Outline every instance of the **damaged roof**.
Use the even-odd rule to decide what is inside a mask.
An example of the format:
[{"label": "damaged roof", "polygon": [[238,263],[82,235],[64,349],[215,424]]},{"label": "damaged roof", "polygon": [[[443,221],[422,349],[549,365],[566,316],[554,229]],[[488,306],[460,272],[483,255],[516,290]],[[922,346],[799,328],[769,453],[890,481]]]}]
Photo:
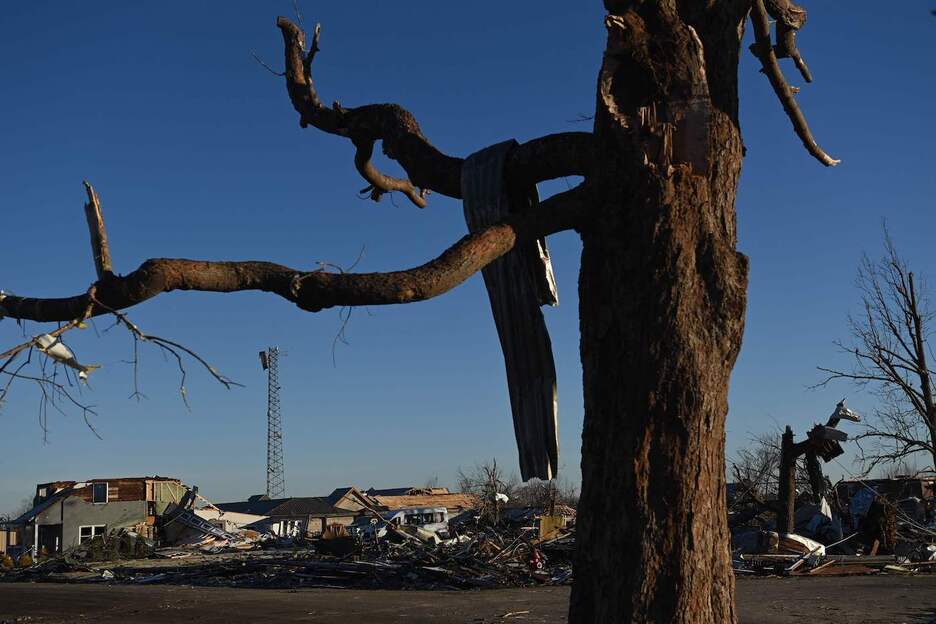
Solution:
[{"label": "damaged roof", "polygon": [[466,493],[450,493],[448,494],[435,494],[390,496],[374,495],[370,497],[379,505],[392,510],[413,507],[445,507],[449,509],[465,509],[478,507],[478,500],[476,496]]},{"label": "damaged roof", "polygon": [[378,489],[371,487],[365,493],[370,496],[392,496],[415,495],[439,495],[452,493],[445,487],[423,487],[410,486],[406,487]]},{"label": "damaged roof", "polygon": [[264,516],[295,516],[318,515],[355,515],[350,511],[334,507],[327,497],[292,497],[287,498],[260,500],[253,500],[216,504],[219,510],[235,513],[241,513]]},{"label": "damaged roof", "polygon": [[7,524],[12,525],[21,525],[26,523],[33,519],[38,515],[58,501],[64,498],[65,491],[63,491],[47,498],[38,504],[15,519],[9,521]]},{"label": "damaged roof", "polygon": [[86,479],[79,481],[72,480],[56,481],[37,484],[37,488],[46,487],[56,489],[70,487],[79,483],[92,483],[126,481],[149,481],[172,482],[177,482],[181,483],[181,479],[170,477],[165,477],[157,475],[151,476],[114,477],[106,478],[98,478]]}]

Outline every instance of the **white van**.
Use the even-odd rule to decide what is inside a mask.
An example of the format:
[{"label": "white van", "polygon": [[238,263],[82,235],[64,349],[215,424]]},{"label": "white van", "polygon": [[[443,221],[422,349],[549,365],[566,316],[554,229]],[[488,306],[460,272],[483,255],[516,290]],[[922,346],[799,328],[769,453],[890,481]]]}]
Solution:
[{"label": "white van", "polygon": [[378,538],[384,537],[387,531],[386,524],[391,523],[399,527],[415,526],[421,529],[435,533],[442,539],[448,539],[448,510],[444,507],[433,507],[429,508],[408,508],[384,512],[382,523],[369,516],[362,516],[356,519],[349,529],[365,538],[373,539],[375,532]]}]

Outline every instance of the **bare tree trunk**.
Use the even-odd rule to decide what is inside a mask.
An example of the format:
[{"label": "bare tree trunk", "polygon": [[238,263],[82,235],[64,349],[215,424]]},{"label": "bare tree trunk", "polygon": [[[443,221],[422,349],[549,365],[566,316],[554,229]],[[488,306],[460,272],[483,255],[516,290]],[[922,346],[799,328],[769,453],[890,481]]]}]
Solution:
[{"label": "bare tree trunk", "polygon": [[736,250],[734,199],[743,154],[737,121],[736,72],[742,11],[718,23],[701,9],[694,15],[679,15],[674,3],[650,3],[608,16],[609,42],[601,75],[595,129],[603,151],[601,172],[595,178],[596,223],[581,232],[584,244],[580,280],[581,353],[584,376],[585,410],[582,457],[582,488],[570,623],[656,622],[701,624],[735,622],[732,575],[726,514],[724,438],[729,376],[741,343],[744,317],[747,261]]},{"label": "bare tree trunk", "polygon": [[908,325],[911,329],[911,335],[913,339],[913,348],[916,354],[916,372],[919,379],[924,413],[921,415],[929,434],[930,450],[933,463],[933,469],[936,470],[936,401],[934,397],[927,360],[927,331],[925,327],[924,315],[928,313],[921,308],[917,292],[914,273],[908,271],[907,276],[909,303],[908,309],[910,320]]},{"label": "bare tree trunk", "polygon": [[794,523],[796,456],[793,431],[787,426],[781,439],[781,455],[779,472],[778,497],[777,531],[783,533],[794,533]]}]

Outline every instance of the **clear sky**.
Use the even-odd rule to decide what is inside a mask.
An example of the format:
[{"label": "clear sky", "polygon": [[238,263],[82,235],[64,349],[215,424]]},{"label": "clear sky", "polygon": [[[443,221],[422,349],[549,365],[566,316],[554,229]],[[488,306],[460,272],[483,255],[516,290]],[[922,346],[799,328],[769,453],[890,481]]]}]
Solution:
[{"label": "clear sky", "polygon": [[[1,289],[25,296],[64,296],[83,292],[94,278],[83,213],[83,178],[92,181],[102,199],[116,271],[128,273],[146,258],[261,259],[314,269],[318,260],[350,265],[364,247],[360,271],[390,270],[421,264],[466,233],[460,203],[436,195],[422,212],[400,197],[364,202],[348,141],[299,126],[281,81],[250,58],[253,50],[274,68],[282,65],[282,41],[273,19],[293,13],[289,2],[33,2],[6,3],[0,11],[0,179]],[[246,387],[226,391],[190,362],[188,388],[191,412],[179,400],[176,366],[145,346],[140,372],[145,401],[132,401],[131,339],[123,329],[71,332],[67,339],[84,362],[102,364],[82,398],[96,405],[100,441],[85,428],[76,412],[50,413],[47,445],[38,424],[39,390],[19,383],[0,413],[0,512],[12,509],[40,481],[149,474],[178,476],[215,500],[240,499],[263,490],[265,469],[265,381],[256,353],[269,345],[280,345],[288,493],[317,496],[344,485],[387,487],[422,483],[433,477],[452,485],[456,469],[493,457],[514,469],[516,454],[500,349],[480,275],[452,292],[429,303],[355,310],[346,332],[349,344],[331,348],[341,324],[336,310],[310,315],[271,295],[171,293],[128,311],[143,330],[187,344]],[[821,145],[844,163],[829,171],[806,155],[749,52],[740,67],[742,125],[748,151],[738,199],[739,248],[752,259],[744,346],[731,382],[728,454],[756,433],[789,423],[800,433],[826,416],[844,394],[859,411],[873,409],[873,398],[844,385],[813,392],[817,364],[846,364],[831,342],[847,336],[846,317],[859,303],[853,277],[862,252],[880,253],[882,218],[918,273],[936,274],[932,249],[934,178],[936,20],[922,1],[881,4],[809,2],[809,24],[798,40],[816,79],[797,96]],[[602,2],[409,2],[301,3],[307,25],[323,23],[322,50],[313,69],[322,99],[344,103],[398,102],[414,112],[431,141],[448,153],[463,156],[497,141],[591,127],[577,118],[591,114],[604,37]],[[560,390],[561,470],[577,482],[582,414],[576,287],[581,241],[569,232],[550,238],[562,306],[544,311],[554,343]],[[10,320],[0,321],[0,348],[21,342],[23,330]],[[544,197],[575,182],[558,180],[539,187]],[[44,329],[29,322],[30,337]]]}]

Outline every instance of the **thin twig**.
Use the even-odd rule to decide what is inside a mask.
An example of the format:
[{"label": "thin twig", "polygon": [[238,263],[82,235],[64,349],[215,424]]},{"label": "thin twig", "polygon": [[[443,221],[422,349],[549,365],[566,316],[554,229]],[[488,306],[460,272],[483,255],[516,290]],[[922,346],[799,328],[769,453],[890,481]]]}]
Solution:
[{"label": "thin twig", "polygon": [[230,379],[222,374],[197,353],[191,349],[181,344],[165,338],[145,333],[122,312],[111,308],[102,303],[91,295],[92,304],[99,306],[114,315],[118,322],[126,326],[136,339],[153,343],[173,355],[179,362],[182,374],[180,393],[187,405],[186,390],[184,385],[185,373],[179,354],[174,349],[183,351],[199,363],[220,383],[229,389],[233,386],[243,387],[243,385]]},{"label": "thin twig", "polygon": [[285,72],[279,72],[275,70],[258,56],[256,52],[252,51],[251,55],[254,59],[259,64],[272,74],[279,77],[285,76]]}]

